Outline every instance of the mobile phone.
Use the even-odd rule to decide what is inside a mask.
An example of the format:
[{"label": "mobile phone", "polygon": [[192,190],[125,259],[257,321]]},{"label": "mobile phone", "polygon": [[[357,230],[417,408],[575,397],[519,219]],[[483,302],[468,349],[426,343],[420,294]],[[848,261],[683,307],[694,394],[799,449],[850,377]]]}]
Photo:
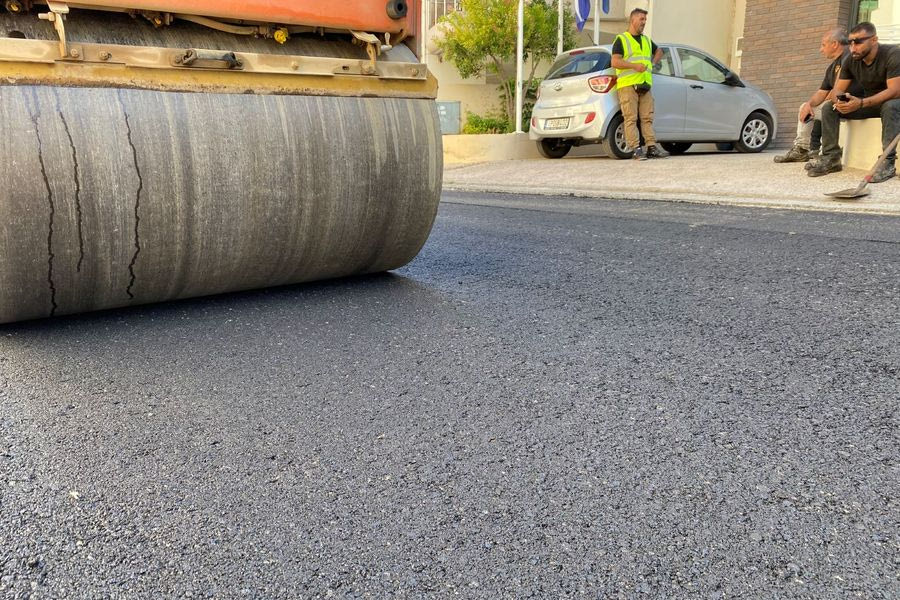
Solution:
[{"label": "mobile phone", "polygon": [[807,123],[811,121],[813,119],[813,115],[811,114],[809,114],[804,118],[803,123]]},{"label": "mobile phone", "polygon": [[842,102],[847,102],[851,99],[850,98],[849,94],[845,93],[842,93],[837,95],[837,99]]}]

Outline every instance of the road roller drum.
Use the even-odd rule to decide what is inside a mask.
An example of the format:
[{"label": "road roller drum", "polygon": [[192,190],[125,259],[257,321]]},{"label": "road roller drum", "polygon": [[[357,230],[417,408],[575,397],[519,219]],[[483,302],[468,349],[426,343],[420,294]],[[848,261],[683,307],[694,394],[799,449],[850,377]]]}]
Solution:
[{"label": "road roller drum", "polygon": [[[259,13],[239,22],[226,13],[182,19],[173,13],[109,12],[49,5],[0,15],[0,150],[7,163],[0,176],[0,323],[395,269],[413,259],[427,239],[436,214],[441,182],[441,141],[434,99],[436,85],[407,45],[391,45],[389,28],[379,21],[369,31],[341,30],[340,14],[332,14],[328,23],[298,23],[280,14],[269,23]],[[36,14],[64,20],[61,29]],[[254,33],[228,31],[234,27],[251,27]],[[286,29],[288,39],[266,34]]]}]

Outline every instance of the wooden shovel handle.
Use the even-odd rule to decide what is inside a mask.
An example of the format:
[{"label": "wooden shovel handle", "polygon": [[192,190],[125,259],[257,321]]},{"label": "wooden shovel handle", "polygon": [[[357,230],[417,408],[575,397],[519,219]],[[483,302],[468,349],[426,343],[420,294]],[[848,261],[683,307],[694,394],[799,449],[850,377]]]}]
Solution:
[{"label": "wooden shovel handle", "polygon": [[868,183],[870,183],[875,173],[882,166],[886,160],[888,155],[894,150],[900,141],[900,134],[899,133],[885,149],[870,171],[867,174],[864,179]]}]

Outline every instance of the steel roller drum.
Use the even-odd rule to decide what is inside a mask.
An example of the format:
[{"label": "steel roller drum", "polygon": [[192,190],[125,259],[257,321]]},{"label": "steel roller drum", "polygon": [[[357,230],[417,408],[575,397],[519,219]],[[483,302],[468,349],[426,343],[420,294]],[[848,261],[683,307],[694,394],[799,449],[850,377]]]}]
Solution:
[{"label": "steel roller drum", "polygon": [[0,177],[0,323],[395,269],[413,259],[428,238],[438,206],[442,166],[440,133],[435,103],[428,99],[166,91],[117,87],[78,87],[0,84],[0,151],[6,163]]}]

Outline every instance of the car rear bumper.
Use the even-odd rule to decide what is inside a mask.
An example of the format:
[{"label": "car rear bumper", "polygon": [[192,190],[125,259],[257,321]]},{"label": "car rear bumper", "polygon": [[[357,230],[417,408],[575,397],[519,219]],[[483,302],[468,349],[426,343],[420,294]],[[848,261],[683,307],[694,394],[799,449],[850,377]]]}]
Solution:
[{"label": "car rear bumper", "polygon": [[[546,138],[597,140],[603,137],[609,116],[614,113],[615,103],[599,101],[571,106],[543,108],[539,105],[535,107],[532,116],[532,121],[529,131],[529,138],[535,141]],[[553,128],[553,120],[568,119],[567,126],[563,128]],[[592,112],[594,116],[591,121],[587,122]]]}]

